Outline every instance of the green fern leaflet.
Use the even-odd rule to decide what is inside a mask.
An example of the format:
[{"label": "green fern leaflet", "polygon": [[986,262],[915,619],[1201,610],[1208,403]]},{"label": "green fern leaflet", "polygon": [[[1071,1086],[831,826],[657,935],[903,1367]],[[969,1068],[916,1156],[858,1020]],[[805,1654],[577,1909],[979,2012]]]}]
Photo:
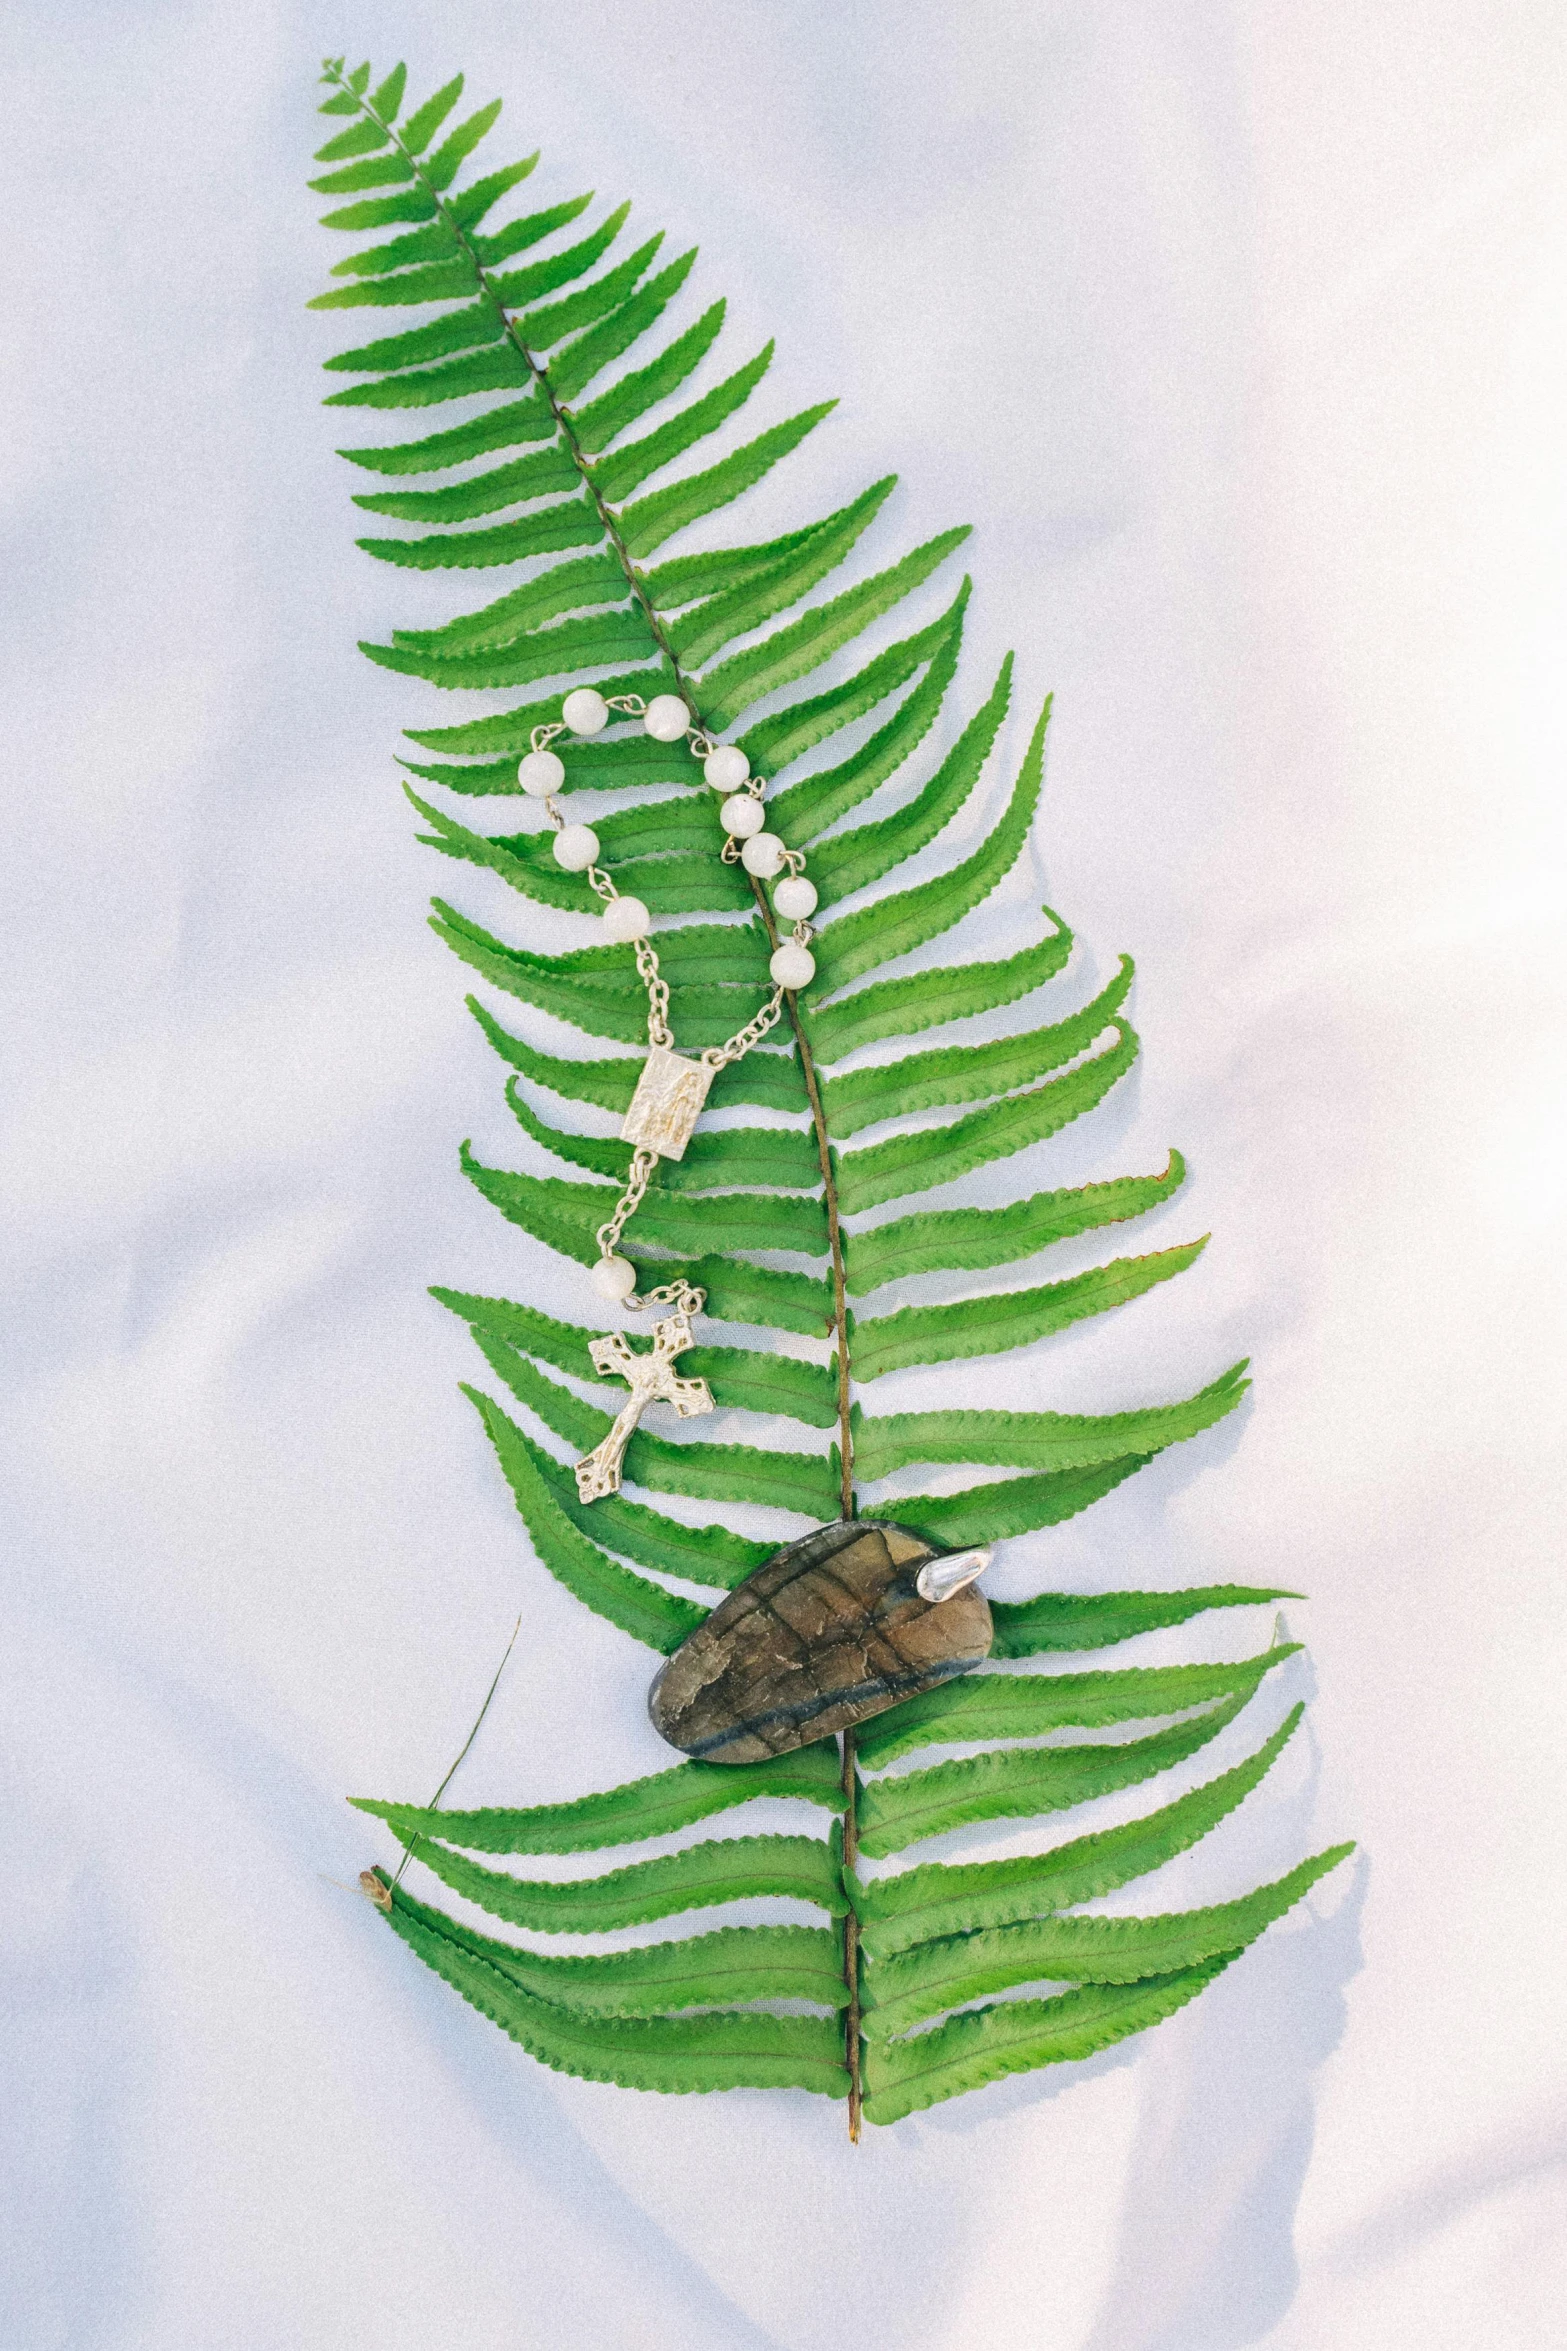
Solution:
[{"label": "green fern leaflet", "polygon": [[[327,61],[326,226],[363,235],[314,307],[376,312],[365,338],[330,359],[335,410],[410,411],[413,432],[348,448],[378,561],[501,576],[474,610],[363,648],[376,663],[438,688],[518,692],[510,707],[411,728],[410,798],[434,850],[495,872],[527,900],[584,911],[540,824],[478,831],[459,810],[518,793],[517,761],[570,687],[682,695],[704,727],[736,738],[771,791],[770,824],[809,857],[822,900],[815,985],[790,1005],[788,1039],[721,1071],[710,1106],[765,1114],[699,1134],[682,1162],[663,1161],[636,1223],[634,1249],[706,1288],[709,1315],[751,1339],[696,1348],[683,1366],[758,1427],[743,1445],[635,1434],[624,1467],[634,1492],[582,1507],[566,1455],[598,1443],[611,1415],[581,1396],[591,1332],[522,1304],[445,1289],[492,1375],[472,1396],[539,1561],[587,1606],[657,1654],[672,1652],[707,1613],[670,1580],[721,1595],[776,1547],[657,1507],[656,1496],[771,1502],[811,1520],[855,1515],[876,1482],[927,1465],[983,1472],[978,1483],[882,1506],[939,1541],[957,1546],[1057,1525],[1233,1410],[1248,1383],[1240,1363],[1174,1401],[1099,1416],[1040,1410],[877,1411],[885,1373],[1020,1350],[1135,1299],[1193,1263],[1201,1237],[1051,1276],[1052,1245],[1139,1218],[1179,1190],[1182,1162],[990,1206],[920,1205],[925,1194],[1056,1135],[1115,1090],[1139,1052],[1126,1012],[1131,963],[1079,1012],[1035,1005],[1073,952],[1056,916],[1017,953],[878,975],[963,923],[1015,867],[1041,794],[1047,704],[1014,777],[985,782],[1013,689],[1011,657],[943,756],[889,806],[944,710],[957,673],[970,582],[939,584],[964,530],[863,560],[892,478],[768,541],[682,552],[683,533],[741,498],[817,428],[831,402],[747,430],[733,422],[765,383],[772,345],[691,380],[718,343],[725,305],[692,301],[692,263],[581,195],[512,213],[538,157],[477,171],[499,104],[462,114],[462,77],[408,109],[401,65],[382,81]],[[1077,1664],[1137,1635],[1281,1595],[1229,1586],[1061,1594],[996,1605],[992,1661],[830,1743],[754,1767],[688,1763],[573,1802],[463,1813],[367,1800],[431,1884],[512,1932],[484,1934],[379,1870],[369,1880],[393,1930],[467,2001],[548,2066],[649,2091],[792,2085],[883,2123],[1010,2073],[1083,2057],[1160,2021],[1188,2002],[1350,1849],[1337,1846],[1239,1899],[1192,1911],[1107,1916],[1085,1909],[1190,1849],[1249,1796],[1293,1733],[1300,1708],[1252,1734],[1245,1759],[1123,1824],[1000,1861],[884,1860],[965,1826],[1065,1813],[1187,1763],[1246,1709],[1266,1718],[1282,1641],[1231,1664]],[[550,955],[507,941],[439,898],[434,927],[475,974],[519,1006],[518,1031],[469,1000],[505,1068],[528,1167],[461,1166],[500,1213],[564,1257],[587,1265],[627,1172],[628,1145],[556,1123],[555,1103],[622,1114],[639,1070],[646,1008],[630,948],[603,944]],[[574,746],[565,788],[617,795],[595,819],[604,866],[653,910],[676,1036],[691,1051],[724,1040],[765,1001],[771,917],[760,887],[718,857],[720,820],[685,748],[621,730]],[[760,1896],[783,1897],[816,1924],[726,1925],[604,1953],[560,1952],[547,1938],[634,1929]],[[794,1834],[722,1834],[638,1859],[635,1848],[766,1797],[801,1808]],[[988,789],[995,819],[981,845],[916,884],[895,877]],[[604,1850],[617,1858],[603,1874],[557,1882],[495,1863]],[[1013,1005],[1015,1033],[975,1043],[953,1025]],[[950,1297],[899,1304],[892,1285],[914,1274],[946,1277]],[[591,1058],[556,1052],[529,1012],[592,1040]],[[1015,1266],[1011,1287],[966,1282]]]}]

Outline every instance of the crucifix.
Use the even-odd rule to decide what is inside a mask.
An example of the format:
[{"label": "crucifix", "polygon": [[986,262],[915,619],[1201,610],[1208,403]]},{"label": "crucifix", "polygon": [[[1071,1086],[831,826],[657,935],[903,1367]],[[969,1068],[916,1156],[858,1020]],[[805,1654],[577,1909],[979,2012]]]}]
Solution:
[{"label": "crucifix", "polygon": [[600,1444],[574,1466],[580,1500],[586,1505],[618,1491],[621,1484],[621,1464],[625,1448],[647,1404],[659,1400],[671,1402],[682,1419],[713,1410],[712,1392],[704,1380],[678,1377],[673,1370],[674,1359],[693,1343],[690,1312],[671,1313],[655,1326],[652,1347],[645,1353],[634,1350],[623,1333],[608,1333],[590,1342],[589,1352],[596,1371],[628,1381],[632,1394]]}]

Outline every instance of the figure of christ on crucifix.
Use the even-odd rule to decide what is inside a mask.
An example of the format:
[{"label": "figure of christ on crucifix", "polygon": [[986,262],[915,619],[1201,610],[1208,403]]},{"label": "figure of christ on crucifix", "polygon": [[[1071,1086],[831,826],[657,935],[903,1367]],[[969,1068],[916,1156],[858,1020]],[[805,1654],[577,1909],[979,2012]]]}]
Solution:
[{"label": "figure of christ on crucifix", "polygon": [[714,1398],[706,1381],[676,1376],[673,1360],[692,1344],[691,1316],[679,1311],[664,1318],[654,1329],[652,1346],[645,1354],[634,1351],[624,1333],[609,1333],[590,1342],[589,1352],[596,1370],[606,1376],[626,1379],[632,1394],[600,1444],[575,1465],[580,1500],[586,1505],[620,1490],[624,1450],[646,1406],[653,1401],[669,1401],[683,1419],[711,1412]]}]

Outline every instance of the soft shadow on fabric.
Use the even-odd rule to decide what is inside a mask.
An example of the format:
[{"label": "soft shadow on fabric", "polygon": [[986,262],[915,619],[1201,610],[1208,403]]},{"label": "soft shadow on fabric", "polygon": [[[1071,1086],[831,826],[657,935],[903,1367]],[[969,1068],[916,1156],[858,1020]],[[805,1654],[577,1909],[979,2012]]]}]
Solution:
[{"label": "soft shadow on fabric", "polygon": [[592,2221],[607,2250],[612,2245],[637,2317],[637,2337],[649,2345],[668,2338],[661,2331],[677,2317],[684,2351],[783,2351],[777,2338],[763,2331],[702,2269],[659,2222],[614,2178],[564,2111],[561,2099],[541,2070],[517,2051],[497,2056],[491,2029],[454,2000],[447,1986],[415,1969],[402,1949],[384,1949],[385,1963],[407,1974],[409,1996],[419,2005],[425,2055],[444,2067],[478,2124],[517,2173]]},{"label": "soft shadow on fabric", "polygon": [[1360,1924],[1370,1869],[1362,1854],[1351,1864],[1348,1883],[1333,1912],[1268,1934],[1144,2051],[1144,2106],[1131,2158],[1114,2271],[1103,2308],[1083,2351],[1238,2351],[1263,2339],[1290,2308],[1298,2285],[1293,2225],[1315,2135],[1314,2076],[1344,2035],[1345,1988],[1361,1966]]}]

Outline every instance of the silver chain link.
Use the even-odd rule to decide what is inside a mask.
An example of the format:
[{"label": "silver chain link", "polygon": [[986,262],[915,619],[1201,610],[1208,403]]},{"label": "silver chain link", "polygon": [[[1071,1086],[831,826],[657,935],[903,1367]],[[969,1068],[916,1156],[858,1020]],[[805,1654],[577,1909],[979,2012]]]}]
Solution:
[{"label": "silver chain link", "polygon": [[705,1049],[700,1057],[701,1063],[715,1072],[725,1066],[742,1058],[779,1020],[783,1008],[784,990],[780,984],[760,1013],[722,1045]]},{"label": "silver chain link", "polygon": [[707,1294],[704,1288],[690,1284],[682,1275],[670,1283],[659,1287],[643,1296],[632,1295],[624,1303],[633,1310],[640,1311],[656,1306],[669,1305],[677,1312],[692,1315],[700,1311],[705,1303]]},{"label": "silver chain link", "polygon": [[650,1046],[673,1047],[673,1035],[669,1023],[669,988],[661,973],[656,953],[648,940],[642,938],[635,941],[635,953],[639,973],[644,983],[649,999],[648,1032]]},{"label": "silver chain link", "polygon": [[603,1258],[615,1253],[624,1227],[641,1202],[657,1163],[657,1153],[638,1147],[633,1153],[627,1189],[612,1216],[595,1234]]}]

